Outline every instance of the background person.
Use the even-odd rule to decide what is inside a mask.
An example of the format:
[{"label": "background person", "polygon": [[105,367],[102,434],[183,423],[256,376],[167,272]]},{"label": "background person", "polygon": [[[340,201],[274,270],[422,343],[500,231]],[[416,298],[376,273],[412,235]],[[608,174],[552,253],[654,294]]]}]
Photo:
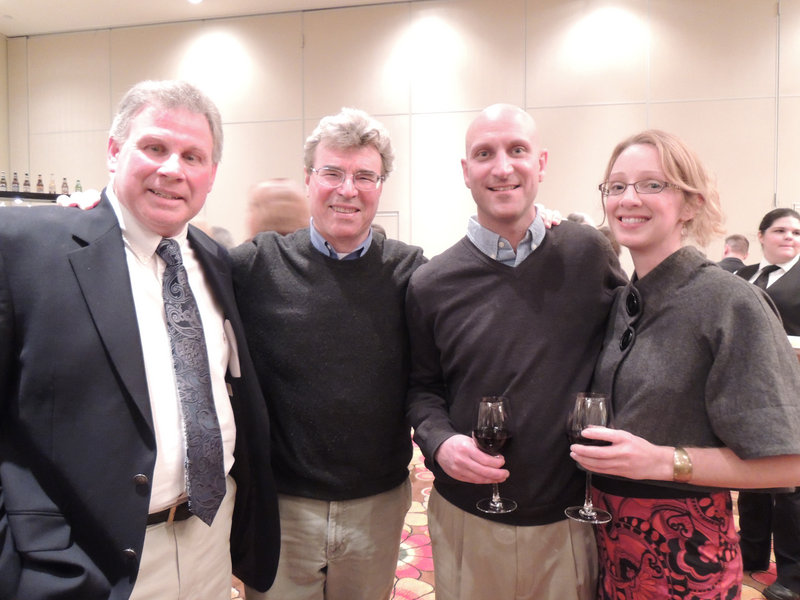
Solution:
[{"label": "background person", "polygon": [[[222,150],[222,123],[214,103],[190,84],[166,81],[138,83],[123,97],[110,131],[107,159],[111,180],[98,206],[86,212],[46,206],[35,210],[6,208],[0,221],[0,421],[2,425],[0,533],[0,598],[121,599],[230,598],[231,570],[254,587],[267,589],[275,572],[279,539],[276,497],[270,469],[268,421],[235,304],[226,252],[203,233],[186,223],[200,211],[213,184]],[[185,338],[172,338],[166,319],[162,277],[168,267],[158,247],[177,245],[196,307],[184,309],[203,321],[187,323],[187,331],[202,338],[204,350]],[[185,444],[184,427],[192,431],[184,398],[186,374],[211,384],[193,388],[199,398],[210,396],[208,439],[221,453],[205,452],[197,462]],[[194,464],[215,464],[207,478],[193,478]],[[199,493],[206,483],[221,494],[208,501]],[[197,351],[190,357],[172,349],[171,341]],[[185,279],[178,275],[181,292],[188,293]]]},{"label": "background person", "polygon": [[795,268],[800,260],[800,215],[796,211],[786,208],[778,208],[768,212],[763,218],[759,226],[758,239],[761,245],[763,257],[761,262],[743,268],[737,274],[749,281],[765,289],[778,308],[786,333],[791,336],[800,336],[800,268]]},{"label": "background person", "polygon": [[747,258],[749,251],[749,242],[746,237],[740,234],[734,234],[726,237],[723,252],[723,259],[717,264],[727,271],[734,273],[745,266],[744,260]]},{"label": "background person", "polygon": [[611,446],[572,445],[572,456],[587,470],[615,477],[593,477],[595,506],[613,514],[611,523],[597,527],[600,569],[598,598],[738,598],[741,592],[742,568],[729,488],[761,488],[794,485],[800,481],[800,368],[769,301],[754,287],[724,273],[683,240],[692,237],[704,246],[721,227],[722,214],[713,180],[694,153],[674,135],[651,129],[620,142],[610,157],[601,189],[608,221],[619,243],[629,249],[636,270],[631,283],[619,292],[592,388],[611,395],[614,428],[585,428],[583,436],[612,442]]},{"label": "background person", "polygon": [[[416,439],[435,478],[428,509],[438,600],[470,600],[530,598],[587,599],[595,597],[596,563],[594,536],[591,526],[566,519],[563,508],[582,500],[584,478],[569,458],[566,423],[576,392],[588,389],[592,368],[598,355],[614,290],[627,281],[605,237],[594,228],[566,221],[547,233],[534,203],[548,160],[533,119],[519,107],[503,104],[487,107],[468,127],[462,171],[477,207],[477,216],[470,219],[466,237],[413,273],[406,301],[411,344],[412,367],[407,411]],[[504,395],[510,399],[514,438],[499,457],[481,452],[470,435],[481,396]],[[476,509],[476,502],[489,494],[491,482],[501,482],[501,494],[519,503],[515,512],[492,516]]]},{"label": "background person", "polygon": [[593,219],[586,213],[580,212],[572,212],[567,216],[567,220],[577,223],[582,223],[594,227],[596,226]]},{"label": "background person", "polygon": [[211,227],[211,237],[218,243],[226,249],[230,249],[235,245],[232,233],[226,228],[215,225]]},{"label": "background person", "polygon": [[[769,566],[771,544],[774,548],[778,580],[765,589],[764,594],[769,600],[800,600],[800,492],[770,494],[747,492],[740,492],[738,499],[739,520],[743,566],[745,571],[766,570]],[[764,289],[776,305],[782,319],[785,332],[790,336],[800,336],[800,268],[797,267],[800,247],[800,214],[788,208],[778,208],[766,213],[759,226],[758,239],[762,247],[763,260],[759,263],[742,268],[736,274]]]},{"label": "background person", "polygon": [[412,272],[424,261],[421,249],[374,234],[371,227],[386,178],[392,170],[394,153],[385,127],[361,110],[343,109],[339,114],[323,118],[304,145],[305,173],[312,218],[311,226],[285,236],[265,232],[232,251],[236,292],[252,353],[266,397],[273,426],[273,463],[279,494],[282,535],[280,564],[274,586],[264,597],[247,589],[247,599],[263,597],[278,600],[387,600],[391,594],[405,515],[412,501],[408,467],[412,453],[410,431],[404,417],[409,358],[404,309],[406,287]]},{"label": "background person", "polygon": [[310,216],[308,202],[301,186],[292,180],[283,178],[277,178],[263,181],[254,185],[249,191],[246,222],[249,240],[260,232],[275,231],[282,235],[288,234],[302,228],[308,227]]}]

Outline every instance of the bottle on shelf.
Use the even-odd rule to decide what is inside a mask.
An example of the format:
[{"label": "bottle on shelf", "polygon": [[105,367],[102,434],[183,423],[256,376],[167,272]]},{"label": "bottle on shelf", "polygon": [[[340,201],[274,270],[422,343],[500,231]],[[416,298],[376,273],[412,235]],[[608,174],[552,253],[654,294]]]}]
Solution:
[{"label": "bottle on shelf", "polygon": [[31,185],[29,175],[26,171],[23,182],[23,187],[22,191],[25,193],[29,193],[31,190]]},{"label": "bottle on shelf", "polygon": [[48,193],[51,194],[56,194],[56,187],[54,175],[52,172],[50,175],[48,189]]},{"label": "bottle on shelf", "polygon": [[7,191],[7,182],[5,173],[4,171],[0,173],[0,191],[4,191],[3,192]]},{"label": "bottle on shelf", "polygon": [[69,188],[66,177],[62,177],[61,190],[61,194],[69,195]]},{"label": "bottle on shelf", "polygon": [[74,189],[75,192],[82,192],[82,185],[79,178],[78,180],[77,178],[76,183]]},{"label": "bottle on shelf", "polygon": [[39,174],[37,179],[36,188],[36,192],[39,193],[44,193],[44,186],[42,176],[43,175]]},{"label": "bottle on shelf", "polygon": [[13,174],[11,191],[14,192],[19,192],[19,182],[18,175],[16,171],[14,171]]}]

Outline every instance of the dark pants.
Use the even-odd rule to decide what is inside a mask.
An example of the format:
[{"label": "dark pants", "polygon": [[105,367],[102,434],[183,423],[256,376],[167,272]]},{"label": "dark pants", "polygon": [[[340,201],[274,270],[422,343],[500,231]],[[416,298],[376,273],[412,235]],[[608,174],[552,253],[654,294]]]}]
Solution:
[{"label": "dark pants", "polygon": [[771,536],[773,538],[777,572],[777,582],[796,593],[800,593],[800,492],[772,494],[741,491],[738,498],[740,541],[744,570],[765,570],[769,564]]}]

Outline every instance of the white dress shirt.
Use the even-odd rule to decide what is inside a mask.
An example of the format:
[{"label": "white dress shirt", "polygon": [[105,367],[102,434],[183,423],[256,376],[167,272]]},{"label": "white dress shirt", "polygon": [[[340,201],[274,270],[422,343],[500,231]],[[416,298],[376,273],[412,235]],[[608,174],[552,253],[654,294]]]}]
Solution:
[{"label": "white dress shirt", "polygon": [[[149,512],[153,513],[172,506],[186,497],[185,470],[185,444],[181,413],[163,302],[162,281],[165,263],[155,252],[162,237],[147,229],[120,203],[109,184],[106,193],[118,218],[122,232],[140,335],[155,433],[157,449]],[[223,440],[225,473],[229,472],[232,465],[236,431],[225,376],[231,357],[231,345],[236,343],[226,335],[222,310],[213,297],[205,280],[203,271],[188,243],[187,227],[174,239],[179,243],[184,266],[200,312],[208,354],[213,394]]]},{"label": "white dress shirt", "polygon": [[[775,263],[779,268],[771,272],[769,275],[766,288],[768,288],[794,267],[798,260],[800,260],[800,254],[798,254],[790,261],[783,263]],[[763,259],[762,259],[759,265],[759,268],[753,276],[748,280],[752,283],[754,283],[764,268],[773,264]]]}]

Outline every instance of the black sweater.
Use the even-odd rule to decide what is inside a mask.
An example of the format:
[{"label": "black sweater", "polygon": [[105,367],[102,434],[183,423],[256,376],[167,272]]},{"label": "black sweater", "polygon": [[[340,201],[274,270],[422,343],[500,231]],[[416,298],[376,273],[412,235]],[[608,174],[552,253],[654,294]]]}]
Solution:
[{"label": "black sweater", "polygon": [[517,511],[491,519],[518,525],[540,525],[564,519],[564,507],[582,502],[583,478],[569,454],[566,421],[576,393],[588,390],[616,288],[627,281],[606,239],[592,227],[566,222],[548,231],[541,245],[517,267],[508,267],[486,256],[466,238],[416,271],[408,288],[407,309],[412,351],[412,370],[408,412],[415,438],[435,475],[435,487],[444,498],[467,512],[489,518],[474,507],[477,500],[490,494],[490,487],[461,482],[448,477],[431,458],[442,441],[457,433],[470,435],[479,398],[485,395],[504,395],[510,398],[513,440],[502,450],[511,476],[500,486],[502,495],[519,502]]},{"label": "black sweater", "polygon": [[308,228],[289,235],[259,234],[253,241],[232,250],[237,300],[248,338],[248,343],[268,406],[272,426],[273,466],[279,493],[331,501],[351,499],[377,494],[398,486],[408,475],[407,466],[411,455],[410,432],[403,415],[409,363],[404,307],[405,293],[410,275],[424,260],[421,249],[375,235],[367,253],[357,260],[339,261],[323,255],[311,245]]}]

